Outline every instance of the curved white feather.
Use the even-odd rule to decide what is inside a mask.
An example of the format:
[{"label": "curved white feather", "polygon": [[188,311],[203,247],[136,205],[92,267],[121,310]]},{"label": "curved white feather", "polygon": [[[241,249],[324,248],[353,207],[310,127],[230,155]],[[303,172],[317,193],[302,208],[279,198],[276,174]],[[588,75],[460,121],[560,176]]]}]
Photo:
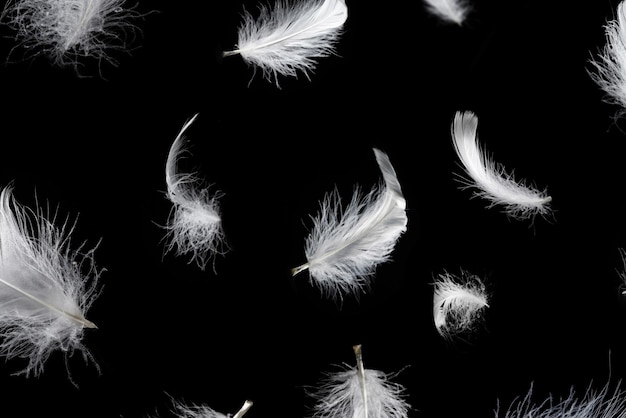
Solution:
[{"label": "curved white feather", "polygon": [[460,25],[464,22],[470,10],[470,8],[468,0],[424,0],[428,11],[444,21],[451,22]]},{"label": "curved white feather", "polygon": [[334,53],[336,44],[348,15],[347,7],[344,0],[297,0],[290,2],[282,0],[277,0],[272,9],[260,5],[260,16],[256,19],[246,11],[243,22],[238,32],[238,42],[235,50],[223,52],[223,57],[240,54],[245,61],[262,70],[264,78],[270,81],[274,78],[278,87],[278,74],[295,77],[300,70],[307,76],[317,66],[317,59],[329,56]]},{"label": "curved white feather", "polygon": [[200,188],[200,179],[193,173],[178,173],[178,162],[186,151],[184,133],[199,115],[196,114],[188,121],[183,126],[170,148],[166,164],[165,174],[168,198],[173,204],[172,211],[168,220],[166,239],[168,240],[166,253],[176,248],[176,255],[191,254],[190,263],[195,261],[199,268],[204,270],[208,262],[216,254],[222,254],[226,252],[225,236],[222,225],[219,202],[221,192],[210,193],[208,188]]},{"label": "curved white feather", "polygon": [[593,70],[589,72],[592,79],[606,94],[604,100],[609,103],[617,105],[621,108],[617,115],[623,115],[626,111],[626,2],[622,1],[618,4],[616,12],[617,17],[607,22],[605,29],[606,43],[600,52],[599,56],[590,60]]},{"label": "curved white feather", "polygon": [[475,187],[479,191],[475,194],[491,202],[489,206],[502,205],[509,216],[519,219],[530,218],[537,214],[546,214],[550,212],[549,202],[553,199],[544,191],[540,191],[515,180],[512,174],[507,174],[504,168],[491,160],[478,144],[477,133],[478,119],[472,111],[456,112],[452,126],[452,135],[454,147],[469,177],[465,182],[468,187]]},{"label": "curved white feather", "polygon": [[368,287],[370,278],[379,264],[388,261],[399,237],[406,231],[407,225],[406,203],[395,171],[386,153],[374,148],[375,155],[383,176],[384,182],[363,196],[357,188],[345,210],[341,210],[340,198],[336,191],[325,196],[311,232],[306,240],[305,247],[306,263],[291,270],[293,275],[308,269],[312,280],[322,289],[323,294],[334,299],[340,298],[343,292],[352,293],[358,297],[358,291]]},{"label": "curved white feather", "polygon": [[438,276],[434,283],[433,310],[434,323],[438,333],[446,339],[451,339],[455,334],[469,332],[474,326],[484,308],[489,307],[485,284],[476,276],[462,272],[462,276],[458,277],[446,272]]},{"label": "curved white feather", "polygon": [[17,203],[13,197],[12,189],[9,185],[0,192],[0,335],[2,339],[0,346],[0,354],[8,358],[20,357],[28,360],[27,366],[20,374],[39,376],[43,371],[44,364],[53,351],[60,350],[68,354],[81,350],[85,358],[91,358],[81,342],[84,328],[96,328],[95,324],[85,318],[85,314],[97,295],[96,286],[99,275],[93,265],[92,250],[83,254],[80,249],[71,251],[68,246],[72,230],[66,230],[66,223],[60,229],[37,212],[32,211]]}]

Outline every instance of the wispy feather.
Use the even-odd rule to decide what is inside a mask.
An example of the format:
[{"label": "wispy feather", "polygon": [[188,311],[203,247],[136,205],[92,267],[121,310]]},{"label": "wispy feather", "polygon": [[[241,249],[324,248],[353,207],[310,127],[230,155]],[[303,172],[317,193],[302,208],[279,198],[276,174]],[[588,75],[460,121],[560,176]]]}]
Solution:
[{"label": "wispy feather", "polygon": [[323,294],[333,299],[341,298],[343,293],[353,294],[358,297],[358,291],[367,289],[378,265],[389,260],[399,237],[406,231],[407,225],[406,203],[395,171],[386,153],[374,148],[375,156],[383,176],[384,181],[364,196],[357,187],[347,207],[342,211],[341,200],[336,190],[323,198],[319,213],[313,220],[313,228],[306,240],[305,249],[306,263],[292,269],[292,276],[309,269],[311,280],[321,288]]},{"label": "wispy feather", "polygon": [[58,228],[38,210],[33,211],[17,203],[12,194],[12,186],[6,186],[0,193],[0,354],[8,359],[21,358],[28,360],[25,369],[17,374],[38,376],[42,373],[47,360],[54,351],[59,350],[69,356],[78,351],[82,353],[85,360],[93,359],[81,341],[85,328],[96,328],[95,324],[85,318],[86,313],[98,294],[96,287],[100,272],[94,267],[92,250],[83,253],[82,246],[75,250],[69,249],[70,239],[74,227],[65,222]]},{"label": "wispy feather", "polygon": [[227,250],[220,212],[219,200],[223,194],[218,191],[210,192],[208,187],[202,187],[202,183],[195,173],[178,173],[178,163],[186,151],[185,132],[199,115],[196,114],[188,121],[183,126],[170,148],[166,163],[165,176],[167,188],[167,196],[173,205],[168,221],[166,238],[167,242],[166,253],[175,249],[178,256],[188,254],[192,255],[189,262],[196,262],[200,269],[204,270],[208,262],[217,254],[224,254]]},{"label": "wispy feather", "polygon": [[245,414],[252,406],[253,402],[249,400],[246,400],[238,412],[234,415],[220,413],[205,405],[187,404],[180,402],[174,402],[174,409],[173,411],[177,418],[242,418]]},{"label": "wispy feather", "polygon": [[479,277],[462,271],[460,276],[455,276],[447,272],[438,275],[434,283],[433,310],[434,324],[438,333],[448,341],[456,335],[467,332],[472,330],[485,308],[489,307],[486,286]]},{"label": "wispy feather", "polygon": [[411,407],[405,399],[406,388],[399,384],[391,381],[397,374],[387,374],[382,371],[364,368],[362,357],[361,345],[355,345],[353,349],[357,358],[357,367],[353,368],[346,365],[338,372],[326,374],[315,390],[309,391],[308,395],[315,401],[311,418],[407,418]]},{"label": "wispy feather", "polygon": [[141,15],[134,10],[125,6],[126,0],[9,0],[5,5],[2,15],[2,21],[16,31],[16,37],[24,49],[33,53],[48,55],[54,64],[63,65],[69,64],[77,65],[81,57],[89,57],[117,64],[110,56],[110,50],[125,50],[137,31],[136,25],[131,21]]},{"label": "wispy feather", "polygon": [[454,23],[458,25],[462,25],[466,18],[470,10],[469,1],[467,0],[424,0],[428,11],[443,21]]},{"label": "wispy feather", "polygon": [[501,204],[508,216],[517,219],[531,218],[538,214],[547,215],[550,211],[550,203],[552,199],[545,191],[540,191],[521,182],[515,180],[513,174],[508,174],[500,164],[495,163],[479,145],[477,134],[478,118],[472,111],[456,112],[452,126],[452,135],[454,148],[462,163],[466,173],[470,178],[462,180],[466,186],[477,189],[475,195],[490,201],[489,208]]},{"label": "wispy feather", "polygon": [[343,27],[348,15],[347,7],[344,0],[296,0],[290,1],[277,0],[272,9],[261,4],[260,13],[256,20],[249,12],[244,11],[243,20],[238,32],[238,42],[234,50],[222,52],[224,57],[240,54],[246,63],[262,70],[264,78],[271,82],[273,77],[278,88],[278,75],[297,77],[299,70],[306,76],[316,68],[318,59],[334,54],[336,49],[336,44],[343,31]]},{"label": "wispy feather", "polygon": [[590,61],[592,67],[589,73],[593,81],[604,91],[605,95],[604,100],[608,103],[620,106],[617,116],[623,115],[626,111],[626,3],[623,1],[617,5],[617,16],[614,20],[609,20],[605,26],[605,32],[606,42],[596,58],[592,57]]}]

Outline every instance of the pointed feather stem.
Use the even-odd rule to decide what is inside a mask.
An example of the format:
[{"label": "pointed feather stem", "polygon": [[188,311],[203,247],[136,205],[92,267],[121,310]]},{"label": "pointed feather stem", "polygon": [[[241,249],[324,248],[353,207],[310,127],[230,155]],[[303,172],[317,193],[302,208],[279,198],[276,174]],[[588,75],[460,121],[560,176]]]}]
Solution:
[{"label": "pointed feather stem", "polygon": [[241,408],[232,418],[242,418],[245,414],[251,407],[253,404],[253,402],[247,399]]},{"label": "pointed feather stem", "polygon": [[353,348],[356,358],[357,365],[361,386],[363,400],[364,412],[364,418],[368,418],[368,406],[367,393],[365,379],[365,372],[363,360],[362,355],[362,347],[360,344],[353,346]]},{"label": "pointed feather stem", "polygon": [[84,318],[79,317],[56,307],[29,293],[28,293],[1,278],[0,279],[0,283],[4,284],[14,290],[34,301],[51,310],[66,316],[87,328],[97,329],[98,327],[92,322]]}]

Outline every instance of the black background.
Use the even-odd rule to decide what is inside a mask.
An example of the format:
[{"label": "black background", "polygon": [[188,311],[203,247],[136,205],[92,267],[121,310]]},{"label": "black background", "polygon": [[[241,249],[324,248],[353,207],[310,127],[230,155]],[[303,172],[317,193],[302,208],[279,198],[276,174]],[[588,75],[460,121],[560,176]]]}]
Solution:
[{"label": "black background", "polygon": [[[280,88],[264,79],[237,56],[217,60],[220,51],[234,47],[242,10],[257,11],[256,1],[174,1],[138,2],[137,36],[128,52],[110,51],[118,66],[81,59],[80,77],[72,67],[55,66],[44,55],[25,60],[8,27],[1,27],[0,52],[11,60],[0,68],[2,110],[0,185],[14,184],[17,201],[33,207],[36,197],[79,219],[71,240],[96,245],[95,263],[106,270],[101,275],[102,292],[86,316],[100,327],[86,332],[84,340],[101,372],[77,354],[67,360],[71,381],[61,352],[51,356],[41,377],[12,376],[26,365],[16,358],[0,365],[1,417],[170,417],[170,397],[186,403],[205,404],[222,413],[235,413],[247,398],[255,403],[247,417],[305,417],[312,403],[305,390],[342,363],[354,364],[353,344],[363,344],[365,367],[398,374],[393,380],[405,387],[412,417],[494,416],[498,401],[503,408],[534,385],[536,401],[618,381],[626,375],[626,311],[618,291],[622,262],[619,251],[626,243],[626,126],[589,76],[589,60],[605,44],[604,24],[614,16],[618,1],[554,2],[472,1],[473,10],[463,27],[446,24],[429,14],[421,2],[348,1],[349,16],[335,56],[321,59],[311,77],[279,78]],[[348,200],[356,184],[368,190],[381,178],[371,147],[385,150],[393,163],[407,199],[409,223],[394,252],[392,261],[378,267],[372,290],[357,302],[347,297],[342,308],[322,298],[305,273],[292,278],[288,270],[304,262],[304,242],[320,199],[335,187]],[[224,228],[230,252],[215,260],[215,270],[200,271],[187,257],[164,254],[163,231],[171,206],[165,197],[164,167],[169,147],[183,124],[197,112],[198,118],[188,132],[192,155],[185,163],[225,196],[221,200]],[[479,138],[496,161],[552,195],[553,218],[515,221],[460,188],[454,174],[461,172],[451,141],[450,126],[456,110],[471,110],[479,116]],[[444,342],[432,324],[432,282],[435,274],[462,269],[485,278],[492,298],[482,324],[469,341]]]}]

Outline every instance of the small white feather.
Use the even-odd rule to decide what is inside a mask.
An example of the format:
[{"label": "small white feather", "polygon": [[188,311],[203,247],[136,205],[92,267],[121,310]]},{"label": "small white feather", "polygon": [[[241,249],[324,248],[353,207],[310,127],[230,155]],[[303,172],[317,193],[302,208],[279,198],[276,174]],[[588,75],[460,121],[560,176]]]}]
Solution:
[{"label": "small white feather", "polygon": [[344,0],[297,0],[291,1],[277,0],[272,9],[261,4],[259,17],[255,20],[249,12],[244,12],[244,20],[238,31],[238,42],[235,50],[223,52],[223,57],[240,54],[246,63],[262,70],[264,78],[271,82],[273,77],[278,87],[278,75],[296,77],[299,70],[306,76],[315,69],[318,59],[334,54],[337,42],[343,30],[343,26],[348,17],[348,11]]},{"label": "small white feather", "polygon": [[619,106],[618,116],[623,115],[626,111],[626,2],[622,1],[617,5],[617,17],[607,22],[605,29],[606,42],[599,54],[598,58],[591,58],[590,62],[593,67],[589,73],[593,81],[603,90],[606,95],[604,98],[605,102]]},{"label": "small white feather", "polygon": [[252,401],[246,400],[238,412],[234,415],[220,413],[205,405],[185,404],[181,402],[174,402],[174,412],[178,418],[242,418],[248,410],[252,407],[253,403]]},{"label": "small white feather", "polygon": [[465,0],[424,0],[428,11],[444,21],[451,22],[458,25],[462,25],[470,11],[469,1]]},{"label": "small white feather", "polygon": [[314,225],[306,240],[305,247],[306,263],[292,269],[292,276],[309,269],[311,280],[321,288],[323,294],[335,300],[342,297],[342,293],[353,294],[358,297],[358,291],[367,289],[378,265],[389,260],[399,238],[407,229],[406,203],[396,173],[386,153],[374,148],[374,152],[384,181],[364,196],[357,187],[347,207],[342,211],[338,192],[327,194],[321,203],[321,207],[317,217],[313,219]]},{"label": "small white feather", "polygon": [[[551,396],[538,403],[532,400],[532,386],[523,398],[514,400],[504,413],[503,418],[622,418],[626,416],[626,392],[618,387],[610,394],[608,382],[600,390],[594,389],[591,383],[582,397],[577,397],[573,386],[566,398],[555,399]],[[495,412],[496,418],[501,416],[499,408]]]},{"label": "small white feather", "polygon": [[434,283],[433,310],[434,324],[438,333],[447,340],[460,333],[466,333],[472,330],[479,319],[484,309],[488,307],[488,296],[485,285],[478,276],[472,275],[463,270],[461,276],[455,276],[447,272],[438,275]]},{"label": "small white feather", "polygon": [[227,250],[220,212],[219,200],[223,194],[219,191],[213,192],[209,191],[210,186],[205,188],[200,187],[201,182],[195,173],[178,173],[178,164],[183,155],[187,151],[185,141],[185,132],[199,115],[196,114],[188,121],[183,126],[170,148],[166,163],[165,176],[167,188],[167,197],[173,205],[168,221],[166,238],[167,242],[166,252],[175,249],[178,256],[187,254],[191,254],[190,263],[195,262],[201,270],[205,269],[208,262],[217,254],[224,254]]},{"label": "small white feather", "polygon": [[44,364],[54,351],[59,350],[68,356],[79,350],[87,361],[92,357],[81,342],[85,328],[96,328],[95,324],[85,318],[85,314],[98,294],[96,287],[99,275],[93,264],[93,250],[83,253],[82,246],[75,251],[68,248],[73,226],[67,230],[67,221],[59,228],[40,214],[25,207],[16,202],[12,194],[12,186],[6,186],[0,193],[0,335],[2,340],[0,344],[0,354],[8,359],[23,358],[28,362],[21,374],[37,376],[43,372]]},{"label": "small white feather", "polygon": [[517,219],[531,218],[538,214],[547,215],[550,211],[551,198],[546,191],[540,191],[532,187],[525,185],[523,181],[516,181],[512,174],[508,174],[502,166],[494,162],[479,145],[477,135],[478,118],[472,111],[456,112],[452,126],[452,135],[454,148],[463,165],[465,171],[469,178],[464,180],[466,187],[473,187],[478,190],[475,195],[490,201],[489,208],[501,204],[508,216]]},{"label": "small white feather", "polygon": [[136,32],[136,26],[130,21],[139,15],[133,9],[125,7],[126,0],[9,0],[5,5],[2,16],[3,21],[16,31],[16,37],[24,48],[36,54],[42,53],[49,56],[54,63],[59,65],[76,64],[80,57],[92,57],[100,60],[115,62],[109,55],[111,49],[126,49],[129,34]]},{"label": "small white feather", "polygon": [[[406,388],[399,384],[392,381],[396,374],[388,374],[378,370],[368,369],[363,368],[361,356],[357,353],[358,364],[356,369],[344,365],[341,371],[325,374],[315,390],[307,393],[315,402],[311,418],[407,418],[411,407],[406,400]],[[360,351],[360,346],[354,346],[355,352]]]}]

